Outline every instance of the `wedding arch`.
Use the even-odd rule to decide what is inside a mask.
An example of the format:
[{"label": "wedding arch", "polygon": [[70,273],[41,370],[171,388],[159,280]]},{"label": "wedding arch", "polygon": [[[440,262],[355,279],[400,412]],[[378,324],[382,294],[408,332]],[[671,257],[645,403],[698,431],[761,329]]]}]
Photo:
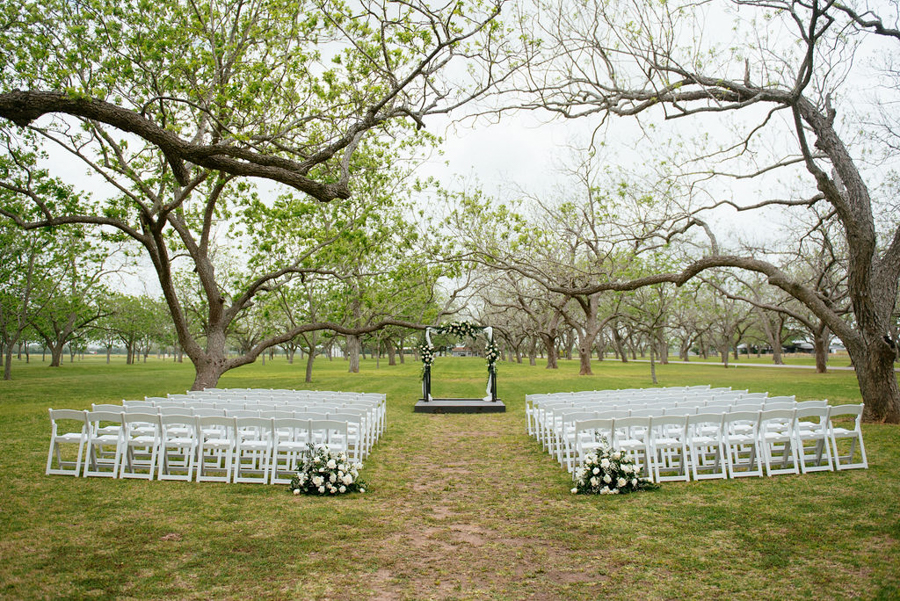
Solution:
[{"label": "wedding arch", "polygon": [[[486,409],[482,408],[481,411],[502,411],[501,407],[506,408],[497,396],[496,363],[500,355],[499,348],[495,345],[491,326],[478,326],[465,322],[456,322],[439,326],[429,327],[425,329],[425,341],[420,347],[420,356],[423,364],[422,379],[422,397],[416,407],[417,411],[437,412],[435,403],[448,409],[455,407],[461,412],[467,407],[471,408],[477,411],[480,403],[494,403],[493,408]],[[434,399],[431,394],[431,368],[435,360],[435,354],[436,350],[432,343],[431,334],[455,336],[459,339],[468,338],[474,339],[483,334],[486,339],[485,358],[487,362],[488,378],[486,392],[486,396],[480,399]],[[431,403],[427,409],[423,405]]]}]

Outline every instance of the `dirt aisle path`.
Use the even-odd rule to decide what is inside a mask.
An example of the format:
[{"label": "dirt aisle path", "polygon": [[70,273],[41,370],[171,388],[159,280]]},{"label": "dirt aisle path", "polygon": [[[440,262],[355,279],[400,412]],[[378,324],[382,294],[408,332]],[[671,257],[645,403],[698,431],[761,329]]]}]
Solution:
[{"label": "dirt aisle path", "polygon": [[[525,435],[522,416],[508,413],[484,415],[422,415],[403,430],[390,432],[390,442],[380,446],[378,469],[395,471],[400,489],[379,491],[392,505],[394,529],[379,545],[380,568],[374,578],[376,599],[451,599],[504,598],[508,585],[515,582],[521,596],[523,583],[533,583],[533,594],[528,598],[542,599],[545,585],[575,584],[583,586],[599,577],[584,575],[577,557],[570,556],[554,537],[546,537],[547,518],[567,476]],[[374,471],[371,479],[385,481]]]}]

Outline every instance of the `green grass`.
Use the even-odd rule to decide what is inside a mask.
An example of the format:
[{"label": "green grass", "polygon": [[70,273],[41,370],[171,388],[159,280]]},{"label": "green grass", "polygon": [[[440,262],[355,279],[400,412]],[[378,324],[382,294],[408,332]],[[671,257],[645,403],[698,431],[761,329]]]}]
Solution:
[{"label": "green grass", "polygon": [[[420,389],[418,363],[375,369],[374,360],[363,361],[361,374],[347,374],[344,360],[318,360],[311,389],[381,391],[388,395],[388,431],[367,462],[363,476],[372,488],[364,495],[323,499],[291,496],[280,486],[89,479],[43,475],[49,436],[48,408],[87,408],[90,404],[184,391],[193,379],[191,366],[155,361],[130,367],[93,358],[52,370],[38,362],[13,364],[13,381],[0,383],[2,482],[0,510],[0,599],[193,599],[770,599],[898,598],[900,554],[900,428],[870,424],[863,428],[871,468],[847,472],[664,485],[658,491],[622,497],[571,496],[569,476],[524,432],[524,397],[526,393],[649,386],[649,364],[594,362],[594,377],[577,377],[577,362],[561,361],[559,370],[501,363],[498,390],[509,412],[492,415],[427,415],[411,413]],[[835,402],[860,402],[852,371],[816,375],[813,370],[735,369],[697,364],[658,366],[659,385],[712,384]],[[482,360],[438,358],[434,368],[435,396],[483,396],[486,372]],[[219,386],[304,388],[302,362],[290,366],[280,359],[226,373]]]}]

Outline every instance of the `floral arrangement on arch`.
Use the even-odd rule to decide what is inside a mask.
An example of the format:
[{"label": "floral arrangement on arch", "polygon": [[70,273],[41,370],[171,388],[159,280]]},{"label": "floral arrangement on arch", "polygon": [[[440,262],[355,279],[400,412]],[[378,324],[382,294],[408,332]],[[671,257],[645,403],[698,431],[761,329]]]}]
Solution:
[{"label": "floral arrangement on arch", "polygon": [[359,478],[359,471],[363,466],[358,463],[350,463],[345,453],[334,453],[325,446],[310,444],[308,450],[304,452],[302,464],[289,486],[289,490],[296,495],[302,494],[315,495],[335,495],[356,492],[364,493],[366,484]]},{"label": "floral arrangement on arch", "polygon": [[575,471],[576,486],[570,490],[574,494],[626,494],[632,492],[657,489],[658,485],[653,483],[648,479],[639,475],[639,469],[631,458],[619,451],[613,451],[603,440],[596,452],[586,453],[584,460],[584,464]]},{"label": "floral arrangement on arch", "polygon": [[484,330],[485,328],[481,326],[476,326],[467,322],[452,322],[454,323],[445,324],[435,329],[436,333],[441,334],[447,334],[455,336],[458,338],[469,337],[474,338]]},{"label": "floral arrangement on arch", "polygon": [[[458,338],[462,338],[466,337],[475,338],[487,328],[471,324],[467,322],[453,322],[448,324],[444,324],[439,327],[432,328],[436,334],[452,335]],[[489,337],[486,344],[485,355],[488,365],[488,370],[493,371],[494,367],[500,356],[500,349],[497,347],[492,338]],[[428,345],[426,341],[419,346],[420,357],[423,364],[423,368],[429,368],[433,365],[435,358],[435,348]]]},{"label": "floral arrangement on arch", "polygon": [[423,367],[427,368],[434,364],[435,358],[435,349],[427,344],[427,342],[423,342],[419,347],[419,351],[421,360],[423,364]]}]

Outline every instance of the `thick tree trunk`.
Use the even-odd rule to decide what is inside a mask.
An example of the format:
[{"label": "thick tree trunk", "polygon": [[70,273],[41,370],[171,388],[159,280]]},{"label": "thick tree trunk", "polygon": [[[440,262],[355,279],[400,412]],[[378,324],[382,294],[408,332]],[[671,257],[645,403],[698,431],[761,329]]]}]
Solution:
[{"label": "thick tree trunk", "polygon": [[578,347],[579,353],[580,366],[579,375],[593,375],[591,367],[591,349],[592,345],[585,342],[580,342]]},{"label": "thick tree trunk", "polygon": [[348,373],[359,373],[360,361],[360,341],[358,336],[352,335],[346,336],[347,348],[347,357],[349,361],[349,366]]},{"label": "thick tree trunk", "polygon": [[62,358],[64,350],[64,343],[57,344],[48,344],[50,350],[51,356],[51,360],[50,367],[61,367]]},{"label": "thick tree trunk", "polygon": [[389,341],[386,346],[388,357],[388,362],[389,366],[394,366],[397,364],[396,359],[396,351],[395,347],[393,343]]},{"label": "thick tree trunk", "polygon": [[882,339],[869,342],[868,348],[847,348],[855,367],[861,394],[865,407],[864,417],[867,421],[900,424],[900,389],[894,369],[895,351]]},{"label": "thick tree trunk", "polygon": [[545,348],[547,352],[547,364],[546,369],[558,369],[557,355],[556,338],[548,334],[542,333],[540,336]]}]

